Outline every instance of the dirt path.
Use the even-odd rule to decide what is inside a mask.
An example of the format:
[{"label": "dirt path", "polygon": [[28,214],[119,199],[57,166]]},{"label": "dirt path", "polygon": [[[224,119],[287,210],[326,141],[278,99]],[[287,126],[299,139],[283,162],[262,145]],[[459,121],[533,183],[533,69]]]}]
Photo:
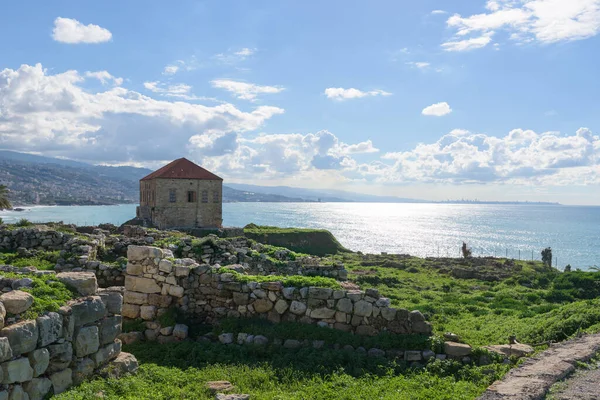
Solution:
[{"label": "dirt path", "polygon": [[[543,399],[551,386],[556,382],[564,378],[575,370],[576,362],[586,362],[600,350],[600,334],[585,336],[555,345],[538,355],[527,360],[520,366],[510,371],[503,379],[492,384],[479,399],[484,400],[526,400]],[[589,399],[599,399],[600,395]],[[595,387],[600,387],[596,380]]]},{"label": "dirt path", "polygon": [[551,395],[546,398],[549,400],[596,400],[600,398],[600,369],[594,369],[592,370],[584,370],[578,371],[571,377],[555,386]]}]

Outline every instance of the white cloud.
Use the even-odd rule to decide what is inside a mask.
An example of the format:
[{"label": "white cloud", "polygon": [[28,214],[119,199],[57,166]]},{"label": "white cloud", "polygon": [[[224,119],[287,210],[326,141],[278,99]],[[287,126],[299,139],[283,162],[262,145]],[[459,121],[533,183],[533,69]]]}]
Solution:
[{"label": "white cloud", "polygon": [[55,41],[72,44],[79,43],[100,43],[110,41],[112,37],[112,35],[110,31],[97,25],[91,24],[85,25],[74,19],[59,17],[55,19],[52,37]]},{"label": "white cloud", "polygon": [[555,131],[538,134],[530,130],[514,129],[505,136],[500,138],[481,134],[476,134],[463,130],[456,130],[430,144],[420,144],[410,151],[385,153],[382,160],[392,161],[393,164],[378,165],[377,171],[373,174],[375,179],[382,182],[467,183],[503,183],[552,186],[577,184],[582,185],[600,183],[600,137],[596,136],[587,128],[580,128],[573,136],[563,136]]},{"label": "white cloud", "polygon": [[251,56],[256,53],[257,49],[253,48],[242,48],[238,50],[228,50],[227,52],[215,54],[212,58],[223,64],[230,65],[234,65],[244,61]]},{"label": "white cloud", "polygon": [[353,88],[346,89],[344,88],[328,88],[323,92],[328,98],[336,100],[345,100],[365,97],[372,96],[389,96],[393,94],[382,90],[363,91]]},{"label": "white cloud", "polygon": [[447,14],[447,12],[443,10],[434,10],[430,13],[433,15],[438,15]]},{"label": "white cloud", "polygon": [[277,86],[263,86],[255,84],[231,80],[225,79],[219,79],[211,81],[212,87],[223,89],[234,94],[235,97],[246,100],[254,101],[259,94],[273,94],[282,92],[285,88]]},{"label": "white cloud", "polygon": [[447,26],[455,30],[457,38],[444,44],[445,49],[451,51],[463,51],[465,44],[474,39],[457,40],[468,35],[474,35],[478,45],[470,48],[481,48],[490,43],[492,35],[497,31],[504,30],[509,34],[510,39],[519,43],[526,43],[534,41],[544,44],[562,41],[580,40],[597,35],[600,30],[600,0],[489,0],[486,4],[487,12],[466,17],[456,14],[447,19]]},{"label": "white cloud", "polygon": [[[258,129],[269,119],[285,111],[281,108],[266,106],[255,107],[251,112],[241,111],[231,104],[222,104],[212,107],[180,101],[157,100],[122,87],[115,87],[94,93],[81,87],[84,77],[74,70],[51,75],[38,64],[34,66],[23,65],[18,69],[5,69],[0,72],[0,147],[20,151],[40,151],[47,155],[73,158],[92,162],[121,163],[130,161],[143,162],[161,161],[181,157],[182,150],[188,146],[190,138],[203,132],[211,132],[215,134],[241,134]],[[182,94],[188,90],[184,85],[177,88]]]},{"label": "white cloud", "polygon": [[432,65],[428,62],[407,62],[406,64],[417,68],[420,69],[426,69]]},{"label": "white cloud", "polygon": [[85,72],[85,78],[93,78],[98,80],[104,85],[112,82],[115,86],[119,86],[123,84],[123,79],[115,77],[108,72],[104,70],[105,71],[94,71],[96,72],[89,71]]},{"label": "white cloud", "polygon": [[428,116],[436,116],[438,117],[446,115],[451,113],[453,111],[452,110],[447,102],[441,102],[439,103],[433,104],[427,107],[422,110],[422,114]]},{"label": "white cloud", "polygon": [[442,44],[442,48],[447,51],[467,51],[481,48],[487,46],[491,41],[491,34],[487,34],[482,36],[462,40],[446,42]]},{"label": "white cloud", "polygon": [[165,75],[173,75],[177,73],[180,67],[176,65],[166,65],[164,69],[162,74]]}]

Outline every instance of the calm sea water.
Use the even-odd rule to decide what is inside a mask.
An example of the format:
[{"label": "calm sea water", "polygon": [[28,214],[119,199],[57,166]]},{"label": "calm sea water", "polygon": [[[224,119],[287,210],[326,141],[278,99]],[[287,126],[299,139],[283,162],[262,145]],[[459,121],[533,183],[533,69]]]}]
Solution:
[{"label": "calm sea water", "polygon": [[[496,205],[404,204],[339,203],[224,203],[224,226],[243,226],[249,223],[287,227],[325,228],[331,231],[343,245],[353,250],[374,253],[385,252],[410,254],[420,256],[457,256],[463,240],[472,248],[474,255],[494,255],[525,259],[540,259],[541,249],[550,246],[553,250],[554,260],[560,268],[570,263],[573,267],[586,268],[600,265],[600,207],[576,206]],[[135,216],[135,205],[120,205],[116,206],[100,206],[28,207],[25,212],[0,211],[0,217],[10,223],[23,217],[36,222],[59,221],[81,225],[93,225],[105,222],[120,224]]]}]

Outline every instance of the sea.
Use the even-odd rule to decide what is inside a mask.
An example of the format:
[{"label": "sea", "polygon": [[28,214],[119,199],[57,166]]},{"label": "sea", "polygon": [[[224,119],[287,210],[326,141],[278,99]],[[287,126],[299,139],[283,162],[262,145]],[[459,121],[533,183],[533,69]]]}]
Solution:
[{"label": "sea", "polygon": [[[588,269],[600,266],[600,206],[466,204],[357,203],[223,203],[224,226],[240,227],[250,223],[283,227],[319,228],[330,230],[343,246],[354,251],[377,254],[383,252],[428,257],[459,257],[461,244],[465,242],[472,250],[474,256],[493,256],[527,260],[540,260],[543,248],[552,247],[553,264],[562,270],[568,263],[574,268]],[[22,218],[35,222],[61,221],[81,225],[95,225],[108,222],[119,225],[135,216],[135,204],[110,206],[40,206],[24,207],[25,211],[0,211],[0,217],[6,222],[14,222]]]}]

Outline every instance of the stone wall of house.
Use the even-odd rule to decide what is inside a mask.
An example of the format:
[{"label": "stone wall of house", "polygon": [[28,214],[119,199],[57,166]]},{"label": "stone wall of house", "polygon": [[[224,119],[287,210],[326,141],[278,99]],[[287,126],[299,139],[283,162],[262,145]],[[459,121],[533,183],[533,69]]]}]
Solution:
[{"label": "stone wall of house", "polygon": [[35,300],[28,292],[19,289],[32,284],[28,274],[54,274],[54,271],[39,271],[29,268],[0,267],[0,277],[4,271],[22,274],[20,279],[2,277],[2,294],[0,298],[0,355],[0,399],[20,399],[41,400],[50,393],[58,394],[90,377],[95,373],[107,373],[109,362],[111,371],[134,372],[138,363],[131,354],[121,352],[121,341],[117,338],[122,328],[122,289],[98,289],[95,275],[91,273],[58,273],[55,278],[77,291],[82,297],[71,301],[56,312],[47,312],[33,320],[24,320],[19,317],[30,308]]},{"label": "stone wall of house", "polygon": [[170,327],[159,326],[160,317],[171,307],[176,307],[188,315],[209,323],[223,317],[262,317],[274,322],[285,321],[294,321],[325,326],[362,335],[374,335],[383,331],[399,334],[431,334],[431,325],[420,312],[390,307],[390,300],[380,296],[377,290],[369,289],[365,291],[334,289],[314,287],[284,287],[281,282],[238,282],[234,274],[225,272],[221,273],[217,267],[197,263],[191,259],[173,259],[170,251],[148,246],[129,246],[123,310],[123,316],[127,318],[139,318],[152,323],[145,335],[150,339],[156,339],[168,332]]},{"label": "stone wall of house", "polygon": [[[222,181],[218,180],[174,179],[155,179],[150,181],[140,181],[141,191],[148,191],[154,194],[150,197],[151,201],[142,201],[137,212],[138,218],[146,218],[150,216],[151,223],[160,229],[183,227],[201,227],[218,228],[222,226]],[[196,192],[196,202],[188,202],[188,191]],[[170,202],[170,190],[175,190],[175,202]]]}]

